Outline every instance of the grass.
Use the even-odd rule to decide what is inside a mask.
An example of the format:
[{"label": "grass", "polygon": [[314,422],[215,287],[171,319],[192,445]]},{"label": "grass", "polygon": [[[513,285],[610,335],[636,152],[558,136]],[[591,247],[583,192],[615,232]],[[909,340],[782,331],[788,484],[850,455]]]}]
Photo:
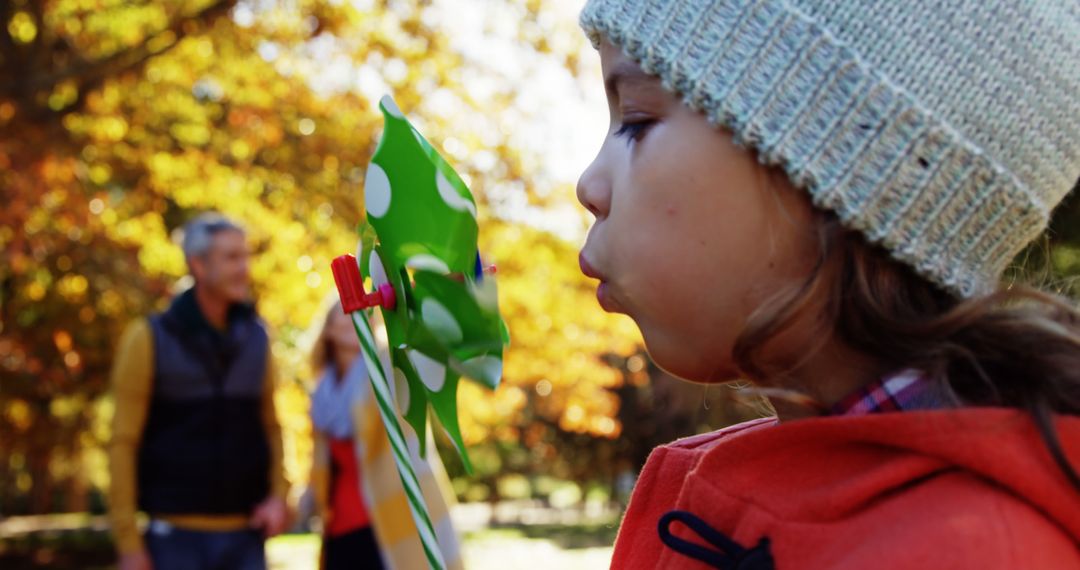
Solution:
[{"label": "grass", "polygon": [[491,540],[544,540],[552,542],[562,549],[567,550],[607,547],[613,545],[617,530],[617,524],[581,524],[573,525],[539,524],[530,525],[516,524],[495,526],[464,534],[464,540],[481,542]]},{"label": "grass", "polygon": [[[463,537],[463,556],[468,570],[502,570],[506,568],[554,568],[573,570],[608,568],[617,524],[539,524],[535,525],[513,524],[499,525],[465,533]],[[23,533],[0,536],[0,568],[7,570],[37,570],[47,568],[59,570],[104,570],[114,568],[113,546],[106,530],[76,525],[60,525],[64,528],[49,528]],[[267,543],[268,566],[272,570],[316,570],[320,538],[313,534],[291,534],[277,537]]]},{"label": "grass", "polygon": [[465,567],[471,570],[502,570],[506,568],[557,568],[561,570],[587,570],[608,568],[611,560],[611,547],[615,531],[603,525],[515,525],[497,527],[466,533],[463,547]]},{"label": "grass", "polygon": [[267,561],[269,570],[314,570],[318,567],[317,560],[320,544],[320,536],[313,534],[290,534],[276,537],[267,542]]}]

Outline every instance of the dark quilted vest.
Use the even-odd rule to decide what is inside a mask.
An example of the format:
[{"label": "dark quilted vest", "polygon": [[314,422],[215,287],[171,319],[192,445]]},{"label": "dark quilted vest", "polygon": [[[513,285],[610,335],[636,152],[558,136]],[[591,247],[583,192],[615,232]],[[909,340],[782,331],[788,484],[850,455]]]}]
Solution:
[{"label": "dark quilted vest", "polygon": [[154,347],[154,374],[153,395],[140,448],[138,462],[139,508],[151,514],[246,514],[269,494],[269,449],[261,413],[261,400],[265,386],[268,338],[264,328],[251,307],[238,306],[230,310],[228,329],[223,334],[206,323],[190,290],[178,297],[167,311],[150,318]]}]

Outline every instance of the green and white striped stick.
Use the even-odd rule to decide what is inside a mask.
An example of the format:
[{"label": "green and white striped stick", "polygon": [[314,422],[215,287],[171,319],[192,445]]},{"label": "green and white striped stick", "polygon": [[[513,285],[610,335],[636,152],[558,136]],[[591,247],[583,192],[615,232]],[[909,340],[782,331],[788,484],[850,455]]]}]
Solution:
[{"label": "green and white striped stick", "polygon": [[389,438],[399,475],[406,493],[409,506],[430,566],[434,570],[443,570],[446,565],[436,538],[434,529],[427,511],[419,482],[411,462],[405,436],[394,410],[388,377],[377,354],[372,329],[362,309],[349,313],[361,343],[362,352],[383,423]]}]

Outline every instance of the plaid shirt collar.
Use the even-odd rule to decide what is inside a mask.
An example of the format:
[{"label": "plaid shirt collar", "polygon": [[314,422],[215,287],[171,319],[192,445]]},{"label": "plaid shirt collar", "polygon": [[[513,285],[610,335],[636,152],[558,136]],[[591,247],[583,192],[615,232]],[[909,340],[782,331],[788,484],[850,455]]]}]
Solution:
[{"label": "plaid shirt collar", "polygon": [[831,408],[830,415],[858,415],[874,413],[933,408],[937,407],[936,391],[931,380],[921,371],[913,369],[907,369],[886,376],[878,381],[861,388],[841,400]]}]

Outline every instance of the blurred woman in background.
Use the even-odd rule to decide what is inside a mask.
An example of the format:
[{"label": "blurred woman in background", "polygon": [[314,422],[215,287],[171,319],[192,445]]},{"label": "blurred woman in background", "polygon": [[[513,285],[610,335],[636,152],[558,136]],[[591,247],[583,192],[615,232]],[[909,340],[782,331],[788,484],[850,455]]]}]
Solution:
[{"label": "blurred woman in background", "polygon": [[[312,364],[318,376],[318,383],[311,399],[311,413],[314,431],[314,457],[310,481],[317,509],[323,523],[322,565],[326,570],[372,568],[408,569],[425,567],[427,563],[419,537],[411,516],[368,377],[359,342],[349,317],[342,311],[340,303],[335,303],[327,313],[312,352]],[[448,568],[461,568],[460,547],[439,482],[447,480],[437,453],[431,452],[427,459],[419,456],[416,435],[406,429],[413,462]]]}]

